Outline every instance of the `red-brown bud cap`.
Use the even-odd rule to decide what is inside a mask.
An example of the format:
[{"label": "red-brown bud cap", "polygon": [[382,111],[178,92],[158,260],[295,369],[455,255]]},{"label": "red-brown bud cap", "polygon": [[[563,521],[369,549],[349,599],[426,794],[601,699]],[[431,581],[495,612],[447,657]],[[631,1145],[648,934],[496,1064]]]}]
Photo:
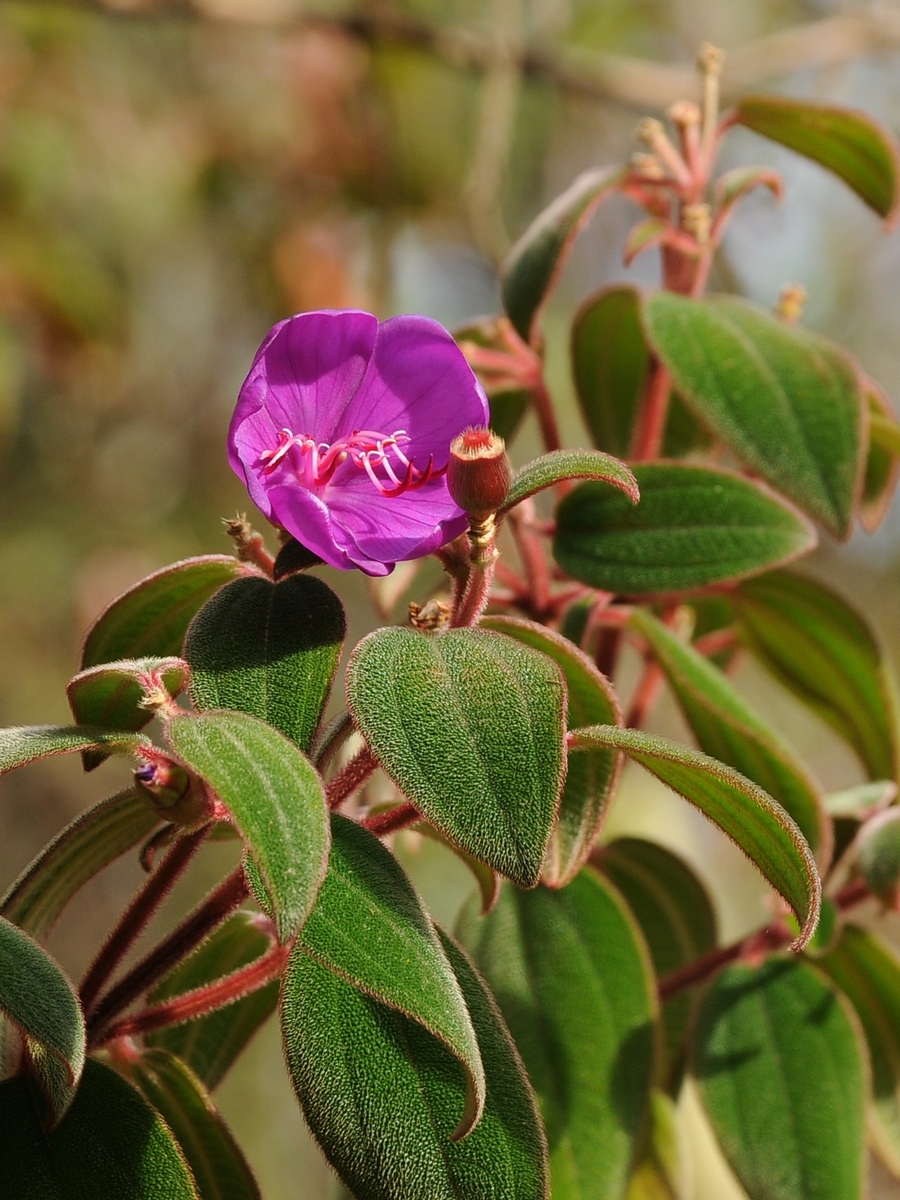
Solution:
[{"label": "red-brown bud cap", "polygon": [[452,442],[447,473],[448,490],[456,503],[469,515],[480,520],[497,511],[506,500],[511,480],[511,471],[504,440],[487,428],[468,428]]}]

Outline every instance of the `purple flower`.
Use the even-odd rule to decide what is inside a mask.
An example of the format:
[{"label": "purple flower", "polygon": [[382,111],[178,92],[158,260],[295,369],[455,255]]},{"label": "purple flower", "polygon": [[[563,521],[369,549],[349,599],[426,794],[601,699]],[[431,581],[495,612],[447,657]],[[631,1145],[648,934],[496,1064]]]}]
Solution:
[{"label": "purple flower", "polygon": [[276,325],[264,341],[243,384],[229,432],[229,460],[261,512],[332,566],[345,569],[356,567],[371,575],[387,575],[398,561],[424,556],[463,532],[468,520],[449,495],[445,479],[451,441],[467,426],[488,424],[488,401],[464,357],[448,333],[434,321],[418,316],[398,316],[382,323],[364,311],[323,311],[297,315]]}]

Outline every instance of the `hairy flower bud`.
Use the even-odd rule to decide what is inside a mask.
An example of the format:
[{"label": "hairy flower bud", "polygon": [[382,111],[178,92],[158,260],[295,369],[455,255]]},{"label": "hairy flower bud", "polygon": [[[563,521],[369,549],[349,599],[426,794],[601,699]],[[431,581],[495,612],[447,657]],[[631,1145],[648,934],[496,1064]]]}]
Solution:
[{"label": "hairy flower bud", "polygon": [[471,427],[455,438],[451,445],[447,477],[447,484],[451,497],[470,517],[481,520],[496,512],[505,502],[510,487],[511,473],[504,440],[488,428]]},{"label": "hairy flower bud", "polygon": [[187,771],[176,763],[160,760],[146,763],[133,772],[136,790],[145,798],[161,818],[179,825],[191,826],[210,815],[210,802],[203,786],[192,780]]}]

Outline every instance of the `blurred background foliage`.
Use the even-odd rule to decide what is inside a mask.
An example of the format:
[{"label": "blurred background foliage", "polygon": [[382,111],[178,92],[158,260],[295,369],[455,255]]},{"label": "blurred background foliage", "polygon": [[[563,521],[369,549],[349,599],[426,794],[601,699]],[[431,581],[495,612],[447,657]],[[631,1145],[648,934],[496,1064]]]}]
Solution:
[{"label": "blurred background foliage", "polygon": [[[584,167],[629,156],[637,118],[697,92],[692,60],[701,39],[726,48],[725,97],[767,88],[861,106],[896,130],[900,125],[900,4],[818,0],[396,0],[388,6],[359,0],[110,0],[105,4],[2,3],[0,21],[0,715],[3,725],[68,719],[63,684],[74,670],[80,636],[101,605],[145,573],[183,556],[228,549],[219,520],[247,503],[225,462],[224,437],[236,392],[263,334],[275,320],[308,308],[359,306],[387,315],[417,310],[453,326],[498,308],[496,265],[528,220]],[[767,194],[749,199],[717,263],[714,284],[771,306],[785,281],[808,289],[807,324],[846,342],[895,402],[900,402],[900,233],[885,239],[874,218],[831,177],[740,130],[728,141],[723,167],[760,160],[785,172],[788,198],[780,209]],[[303,1132],[271,1029],[223,1087],[221,1104],[242,1136],[269,1200],[325,1200],[337,1187]],[[689,855],[718,892],[726,938],[765,920],[763,892],[719,836],[629,776],[610,830],[660,835]],[[614,199],[583,237],[547,318],[549,372],[569,444],[586,442],[572,398],[565,347],[573,306],[592,289],[618,278],[657,281],[655,251],[625,271],[620,248],[635,212]],[[0,810],[0,879],[9,880],[66,820],[117,783],[114,764],[86,778],[68,758],[5,779]],[[863,606],[899,651],[900,510],[896,508],[877,535],[819,551],[810,565]],[[77,974],[136,878],[135,864],[123,864],[92,885],[50,945]],[[849,755],[787,699],[767,693],[766,707],[831,788],[855,781]],[[449,921],[470,881],[443,849],[408,845],[405,852],[437,916]],[[696,1200],[733,1195],[688,1097],[684,1104],[697,1153]],[[350,600],[351,634],[360,634],[376,620],[360,576],[331,579]],[[230,849],[218,846],[175,905],[216,877]],[[527,422],[513,455],[522,462],[537,441]],[[761,684],[750,668],[742,677],[752,693]],[[900,1195],[897,1185],[881,1181],[879,1196]]]}]

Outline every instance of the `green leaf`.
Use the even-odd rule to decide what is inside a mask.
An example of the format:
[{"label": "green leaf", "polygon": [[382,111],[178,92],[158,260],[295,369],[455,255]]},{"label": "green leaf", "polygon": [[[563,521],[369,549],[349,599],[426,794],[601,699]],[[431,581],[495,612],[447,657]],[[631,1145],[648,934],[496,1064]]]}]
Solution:
[{"label": "green leaf", "polygon": [[[47,1093],[53,1124],[57,1123],[71,1103],[85,1063],[86,1038],[84,1016],[73,986],[56,961],[27,934],[5,918],[0,916],[0,1012],[22,1032],[30,1049],[43,1087]],[[49,1061],[42,1070],[41,1054],[34,1054],[34,1043],[58,1061],[65,1070],[57,1072]]]},{"label": "green leaf", "polygon": [[462,1064],[468,1076],[467,1102],[456,1136],[462,1137],[478,1124],[485,1104],[485,1079],[476,1038],[461,991],[432,924],[406,874],[392,854],[371,833],[346,818],[332,814],[332,848],[328,868],[315,905],[300,934],[299,942],[318,962],[360,990],[412,1018],[440,1040]]},{"label": "green leaf", "polygon": [[324,562],[319,556],[300,543],[297,539],[290,537],[284,543],[276,556],[272,571],[274,581],[278,583],[297,572],[306,571],[311,567]]},{"label": "green leaf", "polygon": [[180,655],[185,632],[192,617],[217,589],[237,577],[256,573],[233,557],[221,555],[210,555],[183,560],[150,575],[119,596],[100,615],[89,630],[83,643],[80,666],[82,670],[100,664],[131,658]]},{"label": "green leaf", "polygon": [[635,508],[623,494],[595,481],[576,487],[558,506],[553,552],[560,565],[578,581],[602,590],[633,595],[676,593],[742,578],[764,571],[805,553],[815,545],[815,532],[801,515],[758,484],[722,470],[668,463],[647,463],[633,465],[642,500]]},{"label": "green leaf", "polygon": [[872,779],[896,779],[898,774],[898,712],[894,676],[884,652],[869,625],[846,601],[818,582],[783,571],[743,585],[731,594],[740,619],[741,634],[749,648],[778,680],[851,744]]},{"label": "green leaf", "polygon": [[[673,853],[657,844],[637,838],[620,838],[601,848],[591,860],[619,890],[640,927],[648,946],[657,978],[661,979],[714,949],[717,943],[717,924],[713,906],[705,887],[691,869]],[[695,989],[685,991],[669,999],[662,1008],[663,1029],[665,1034],[668,1083],[680,1078],[686,1032]]]},{"label": "green leaf", "polygon": [[417,1023],[361,992],[316,962],[299,944],[293,952],[282,983],[282,1018],[285,1049],[294,1088],[309,1125],[330,1162],[357,1200],[484,1200],[487,1191],[493,1200],[546,1200],[548,1193],[544,1138],[531,1090],[514,1046],[490,996],[466,958],[449,938],[441,939],[461,988],[476,1032],[487,1081],[487,1101],[481,1123],[461,1142],[451,1138],[466,1100],[466,1073],[453,1055]]},{"label": "green leaf", "polygon": [[694,1032],[691,1068],[700,1086],[703,1103],[726,1158],[749,1195],[774,1200],[861,1200],[864,1188],[864,1116],[867,1086],[864,1050],[848,1004],[814,968],[800,960],[774,958],[758,968],[734,966],[717,976],[701,1003]]},{"label": "green leaf", "polygon": [[841,178],[864,202],[890,224],[894,221],[900,201],[900,154],[894,139],[887,129],[867,115],[852,109],[818,104],[777,95],[745,96],[736,108],[737,121],[746,127],[811,159]]},{"label": "green leaf", "polygon": [[463,849],[527,888],[537,883],[556,814],[563,782],[566,691],[559,667],[542,654],[494,632],[466,628],[430,635],[406,628],[384,628],[369,635],[355,648],[347,670],[347,701],[355,723],[389,776],[427,819]]},{"label": "green leaf", "polygon": [[691,1193],[692,1174],[684,1136],[679,1127],[677,1104],[667,1095],[655,1090],[651,1096],[651,1120],[649,1133],[642,1158],[631,1180],[626,1200],[685,1200]]},{"label": "green leaf", "polygon": [[501,292],[505,310],[519,335],[526,342],[534,341],[536,320],[564,265],[576,236],[592,215],[597,206],[618,186],[624,174],[620,169],[601,168],[587,171],[578,176],[571,186],[534,220],[510,251],[502,271]]},{"label": "green leaf", "polygon": [[146,838],[159,823],[159,818],[133,788],[129,788],[103,800],[79,816],[48,844],[14,882],[0,900],[0,913],[40,942],[46,938],[68,901],[94,876],[117,858]]},{"label": "green leaf", "polygon": [[576,479],[588,479],[601,480],[621,490],[634,505],[639,499],[638,486],[630,469],[617,459],[598,451],[576,450],[556,450],[535,459],[518,470],[513,477],[507,498],[500,512],[504,514],[528,497],[565,480]]},{"label": "green leaf", "polygon": [[613,888],[586,869],[564,891],[541,889],[525,894],[504,885],[497,907],[480,920],[470,904],[461,917],[461,936],[497,1000],[535,1087],[548,1136],[553,1200],[602,1200],[623,1195],[648,1111],[655,1060],[656,997],[648,957],[637,927]]},{"label": "green leaf", "polygon": [[269,723],[307,751],[311,745],[330,692],[342,649],[347,626],[341,601],[323,581],[310,575],[293,574],[276,585],[263,578],[236,579],[219,590],[195,616],[185,637],[184,654],[191,667],[191,698],[200,711],[216,708],[235,709],[255,716]]},{"label": "green leaf", "polygon": [[742,461],[840,539],[851,534],[864,466],[864,407],[859,373],[845,351],[832,342],[790,325],[740,299],[726,296],[697,300],[661,290],[645,298],[644,319],[649,342],[671,374],[675,388],[697,415]]},{"label": "green leaf", "polygon": [[604,725],[570,733],[570,750],[603,746],[619,749],[699,809],[742,849],[772,886],[782,895],[796,914],[803,930],[793,948],[802,949],[816,928],[821,902],[821,883],[811,851],[793,820],[766,792],[733,769],[701,753],[664,738],[649,735],[637,730]]},{"label": "green leaf", "polygon": [[122,1071],[139,1089],[164,1120],[178,1143],[193,1176],[202,1200],[261,1200],[261,1194],[248,1164],[234,1138],[202,1083],[184,1062],[166,1050],[150,1049],[143,1051],[137,1061],[125,1064]]},{"label": "green leaf", "polygon": [[[146,694],[145,684],[158,680],[172,697],[176,697],[187,685],[188,665],[179,658],[144,658],[105,664],[81,672],[69,681],[66,690],[73,716],[79,725],[92,725],[127,731],[138,731],[153,719],[153,710],[140,705]],[[88,750],[83,753],[84,769],[91,770],[108,757],[108,752],[101,750]]]},{"label": "green leaf", "polygon": [[99,1061],[88,1060],[75,1100],[62,1122],[48,1133],[42,1130],[29,1081],[21,1077],[0,1081],[0,1181],[9,1200],[98,1200],[200,1200],[175,1141],[163,1121],[132,1085]]},{"label": "green leaf", "polygon": [[0,773],[21,767],[39,759],[63,753],[82,752],[104,747],[115,753],[131,754],[139,747],[149,745],[149,740],[139,734],[88,726],[43,725],[37,726],[8,727],[0,730]]},{"label": "green leaf", "polygon": [[645,610],[635,609],[630,623],[647,641],[667,680],[701,749],[707,754],[736,769],[771,795],[794,820],[818,859],[826,866],[831,853],[831,827],[816,783],[790,750],[744,699],[724,673]]},{"label": "green leaf", "polygon": [[829,815],[837,817],[853,817],[861,820],[892,803],[897,795],[897,784],[891,780],[878,780],[860,784],[825,795],[824,800],[825,809]]},{"label": "green leaf", "polygon": [[[600,831],[618,778],[621,756],[613,752],[599,750],[569,758],[557,824],[553,832],[544,864],[543,879],[551,886],[562,887],[571,881],[585,863]],[[586,655],[564,637],[545,627],[523,619],[494,616],[482,619],[482,626],[507,635],[542,652],[559,664],[565,680],[568,696],[568,723],[575,727],[597,724],[622,724],[622,716],[616,695],[609,682]]]},{"label": "green leaf", "polygon": [[419,821],[409,827],[411,832],[417,833],[447,847],[472,873],[478,886],[481,898],[482,911],[487,912],[495,905],[498,896],[501,883],[500,877],[493,869],[464,851],[426,821]]},{"label": "green leaf", "polygon": [[855,848],[857,865],[863,878],[873,893],[891,908],[895,908],[900,894],[900,808],[892,807],[867,820],[860,829]]},{"label": "green leaf", "polygon": [[[182,1060],[209,1090],[215,1089],[245,1046],[276,1008],[279,984],[275,981],[233,1003],[185,1023],[163,1028],[148,1034],[145,1039],[147,1045],[170,1051]],[[165,976],[149,995],[148,1004],[155,1005],[216,981],[261,957],[271,947],[271,939],[258,912],[238,911],[219,927],[197,950]]]},{"label": "green leaf", "polygon": [[817,962],[853,1005],[862,1025],[869,1051],[872,1075],[872,1103],[869,1110],[869,1130],[877,1152],[894,1174],[900,1177],[900,963],[895,952],[873,934],[854,925],[844,927],[838,947]]},{"label": "green leaf", "polygon": [[241,712],[212,712],[174,717],[166,724],[166,736],[175,753],[212,788],[230,812],[247,843],[273,903],[279,940],[286,943],[294,936],[311,909],[327,866],[330,833],[322,783],[314,768],[292,742],[259,719]]},{"label": "green leaf", "polygon": [[863,384],[868,396],[870,436],[860,508],[860,522],[865,532],[873,532],[881,523],[888,511],[900,478],[900,425],[896,421],[892,407],[881,389],[868,378],[864,378]]},{"label": "green leaf", "polygon": [[716,182],[714,192],[716,215],[729,210],[750,191],[761,186],[768,187],[779,202],[784,196],[784,187],[782,177],[775,171],[769,168],[753,166],[735,168],[721,176]]}]

